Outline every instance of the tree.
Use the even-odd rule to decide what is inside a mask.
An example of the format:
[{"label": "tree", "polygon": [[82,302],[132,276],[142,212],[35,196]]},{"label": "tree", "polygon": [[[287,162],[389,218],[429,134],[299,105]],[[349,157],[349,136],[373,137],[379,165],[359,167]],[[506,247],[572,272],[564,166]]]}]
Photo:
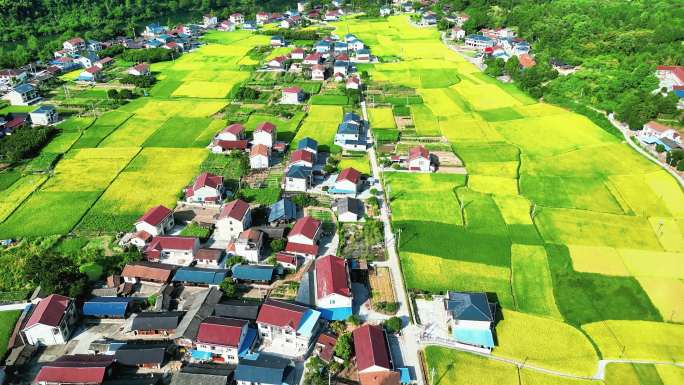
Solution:
[{"label": "tree", "polygon": [[338,337],[334,352],[339,357],[346,361],[350,359],[353,353],[353,349],[352,338],[351,333],[344,333]]},{"label": "tree", "polygon": [[507,75],[511,76],[511,78],[516,78],[518,74],[520,64],[517,56],[513,56],[507,60],[504,66],[504,73]]},{"label": "tree", "polygon": [[350,323],[355,326],[359,326],[361,324],[361,320],[359,316],[354,314],[352,315],[351,315],[347,318],[347,322]]},{"label": "tree", "polygon": [[485,60],[486,67],[487,66],[484,73],[492,77],[497,77],[503,75],[505,62],[502,58],[495,58],[491,57]]},{"label": "tree", "polygon": [[270,243],[271,248],[273,252],[279,252],[283,250],[285,246],[285,244],[284,240],[280,239],[273,239]]},{"label": "tree", "polygon": [[330,330],[337,335],[341,335],[345,333],[347,329],[347,327],[344,321],[332,321],[329,326]]},{"label": "tree", "polygon": [[237,287],[232,278],[227,278],[221,283],[220,287],[223,292],[225,297],[229,298],[233,298],[237,297],[238,291]]},{"label": "tree", "polygon": [[84,291],[87,286],[87,277],[79,271],[79,266],[76,264],[74,259],[66,256],[49,254],[28,259],[24,268],[25,276],[37,285],[40,285],[45,292],[62,294],[74,297],[80,295]]},{"label": "tree", "polygon": [[659,143],[658,145],[657,143],[655,150],[656,148],[656,152],[661,153],[665,151],[665,147],[664,145]]},{"label": "tree", "polygon": [[108,98],[116,100],[120,99],[119,98],[119,93],[117,89],[114,89],[112,88],[107,90],[107,94]]},{"label": "tree", "polygon": [[328,381],[327,376],[327,369],[325,363],[317,356],[312,356],[308,361],[306,365],[306,372],[304,380],[304,383],[308,385],[327,385]]},{"label": "tree", "polygon": [[384,326],[387,331],[388,332],[393,334],[398,332],[402,328],[403,324],[401,319],[400,318],[395,316],[388,319],[383,323]]},{"label": "tree", "polygon": [[677,163],[677,167],[676,167],[678,171],[684,171],[684,161],[682,160],[681,160]]},{"label": "tree", "polygon": [[133,98],[133,94],[131,90],[127,89],[121,89],[119,93],[121,99],[125,100],[129,100]]}]

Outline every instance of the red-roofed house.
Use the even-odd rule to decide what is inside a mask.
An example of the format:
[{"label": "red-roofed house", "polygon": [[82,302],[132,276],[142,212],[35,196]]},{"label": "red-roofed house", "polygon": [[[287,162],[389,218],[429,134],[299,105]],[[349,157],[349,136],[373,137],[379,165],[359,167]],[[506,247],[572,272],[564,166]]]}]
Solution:
[{"label": "red-roofed house", "polygon": [[318,312],[313,311],[306,307],[286,302],[275,300],[266,300],[260,308],[256,321],[259,333],[264,342],[273,346],[277,346],[280,353],[295,357],[300,356],[307,352],[312,342],[313,338],[317,333],[319,326],[317,318]]},{"label": "red-roofed house", "polygon": [[234,31],[236,27],[236,25],[230,21],[228,20],[223,20],[218,26],[218,30],[223,31]]},{"label": "red-roofed house", "polygon": [[525,53],[518,56],[519,62],[521,67],[525,69],[530,68],[537,64],[536,63],[536,62],[529,54]]},{"label": "red-roofed house", "polygon": [[216,135],[216,139],[220,140],[229,141],[236,141],[244,139],[245,128],[242,124],[234,123],[226,127]]},{"label": "red-roofed house", "polygon": [[268,13],[264,12],[258,12],[256,15],[256,22],[258,25],[262,25],[270,20],[270,16]]},{"label": "red-roofed house", "polygon": [[26,344],[35,345],[58,345],[66,343],[72,331],[72,327],[76,320],[76,312],[74,303],[67,297],[55,294],[52,294],[39,302],[33,309],[22,331],[22,338]]},{"label": "red-roofed house", "polygon": [[316,342],[314,353],[324,361],[324,362],[329,363],[334,359],[339,360],[338,362],[342,363],[340,358],[335,358],[334,351],[337,340],[333,335],[326,333],[322,333],[318,338]]},{"label": "red-roofed house", "polygon": [[388,342],[384,330],[379,326],[367,324],[352,331],[356,355],[356,363],[359,374],[386,371],[391,371],[393,367]]},{"label": "red-roofed house", "polygon": [[669,91],[671,91],[677,86],[684,86],[684,66],[656,66],[656,75],[659,80],[659,88],[665,88]]},{"label": "red-roofed house", "polygon": [[173,213],[171,210],[162,205],[158,205],[150,209],[134,223],[136,231],[143,231],[152,236],[164,235],[170,231],[175,224]]},{"label": "red-roofed house", "polygon": [[195,180],[192,185],[187,187],[185,190],[185,198],[187,202],[203,203],[206,202],[216,203],[221,201],[225,192],[224,185],[224,181],[223,177],[206,172],[202,172]]},{"label": "red-roofed house", "polygon": [[312,66],[311,73],[311,79],[315,81],[324,81],[326,78],[326,67],[320,64],[316,64]]},{"label": "red-roofed house", "polygon": [[147,260],[151,262],[157,262],[174,265],[187,266],[193,261],[195,253],[199,250],[199,241],[196,237],[174,236],[155,236],[152,240],[145,248],[143,252]]},{"label": "red-roofed house", "polygon": [[300,264],[300,260],[298,256],[294,254],[292,254],[285,252],[278,252],[276,255],[276,260],[283,268],[288,269],[296,270]]},{"label": "red-roofed house", "polygon": [[285,56],[280,55],[270,60],[267,64],[270,69],[285,69],[285,63],[287,62],[288,58]]},{"label": "red-roofed house", "polygon": [[353,168],[346,168],[339,173],[335,181],[334,188],[328,191],[335,193],[350,194],[356,194],[361,186],[361,175],[359,171]]},{"label": "red-roofed house", "polygon": [[262,231],[254,229],[248,229],[243,231],[234,242],[234,253],[239,256],[243,257],[246,261],[254,263],[259,263],[261,259],[261,250],[263,246],[264,234]]},{"label": "red-roofed house", "polygon": [[354,75],[349,77],[346,81],[346,89],[351,89],[358,90],[360,86],[360,80],[358,76]]},{"label": "red-roofed house", "polygon": [[253,135],[252,145],[262,144],[272,149],[277,137],[277,127],[273,123],[269,122],[260,122],[255,128]]},{"label": "red-roofed house", "polygon": [[158,284],[162,284],[166,283],[170,280],[175,267],[159,263],[153,263],[145,261],[140,261],[138,262],[133,262],[126,265],[122,271],[122,276],[125,282],[134,284],[140,281],[147,283]]},{"label": "red-roofed house", "polygon": [[298,87],[287,87],[282,90],[282,95],[281,104],[299,104],[302,99],[303,101],[304,95],[302,89]]},{"label": "red-roofed house", "polygon": [[86,48],[86,45],[85,40],[79,37],[76,37],[63,42],[63,49],[68,52],[72,53],[87,49]]},{"label": "red-roofed house", "polygon": [[132,67],[128,70],[128,74],[131,75],[136,76],[140,76],[149,75],[150,73],[149,65],[145,63],[141,63]]},{"label": "red-roofed house", "polygon": [[243,24],[245,20],[243,15],[239,13],[234,13],[229,16],[230,21],[235,24]]},{"label": "red-roofed house", "polygon": [[208,317],[200,324],[194,346],[195,350],[203,352],[211,353],[212,361],[221,361],[234,364],[238,362],[238,351],[247,334],[249,321],[218,317]]},{"label": "red-roofed house", "polygon": [[296,48],[291,51],[290,56],[293,60],[303,60],[304,58],[305,52],[303,48]]},{"label": "red-roofed house", "polygon": [[408,165],[409,170],[414,171],[427,172],[431,172],[431,167],[430,156],[429,152],[423,145],[414,147],[409,150]]},{"label": "red-roofed house", "polygon": [[641,137],[647,136],[648,137],[652,137],[660,139],[665,138],[678,142],[682,139],[675,128],[665,125],[655,121],[649,121],[648,123],[644,124],[643,129],[637,134]]},{"label": "red-roofed house", "polygon": [[97,66],[92,66],[85,69],[85,70],[81,72],[78,78],[79,80],[95,82],[101,80],[102,76],[102,68]]},{"label": "red-roofed house", "polygon": [[326,256],[316,259],[315,264],[315,275],[316,295],[315,302],[316,306],[321,313],[323,317],[329,320],[346,320],[352,313],[352,296],[350,279],[346,259],[331,255]]},{"label": "red-roofed house", "polygon": [[251,226],[251,208],[247,202],[240,200],[234,200],[223,206],[219,215],[214,236],[217,239],[226,241],[230,241],[235,239],[245,230]]},{"label": "red-roofed house", "polygon": [[288,242],[297,243],[307,245],[315,245],[319,239],[322,233],[320,221],[309,216],[305,216],[297,220],[288,235]]},{"label": "red-roofed house", "polygon": [[291,155],[289,166],[291,167],[297,165],[310,168],[313,167],[314,159],[314,155],[310,152],[302,149],[294,151]]},{"label": "red-roofed house", "polygon": [[315,65],[320,64],[322,57],[321,53],[316,52],[310,54],[306,56],[305,57],[302,63],[302,64],[307,65]]},{"label": "red-roofed house", "polygon": [[246,140],[223,140],[215,139],[210,147],[212,152],[218,154],[225,153],[229,153],[232,151],[244,151],[247,147],[249,142]]},{"label": "red-roofed house", "polygon": [[256,144],[251,148],[249,157],[250,165],[250,169],[267,169],[269,166],[270,148],[263,144]]},{"label": "red-roofed house", "polygon": [[44,364],[34,379],[33,383],[41,385],[65,384],[74,385],[87,385],[102,384],[107,376],[111,375],[114,361],[114,356],[95,355],[82,355],[63,356],[52,362]]}]

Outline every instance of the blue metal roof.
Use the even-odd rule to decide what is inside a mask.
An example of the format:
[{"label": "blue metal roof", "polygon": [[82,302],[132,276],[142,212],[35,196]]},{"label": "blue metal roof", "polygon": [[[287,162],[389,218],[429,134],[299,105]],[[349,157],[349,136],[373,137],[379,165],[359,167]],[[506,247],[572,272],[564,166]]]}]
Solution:
[{"label": "blue metal roof", "polygon": [[291,200],[287,198],[283,198],[278,201],[269,207],[269,212],[268,221],[273,222],[281,219],[290,220],[296,218],[297,207]]},{"label": "blue metal roof", "polygon": [[329,50],[330,44],[331,43],[323,41],[318,41],[315,46],[317,48],[328,48]]},{"label": "blue metal roof", "polygon": [[398,368],[398,369],[400,373],[400,383],[403,384],[408,384],[411,382],[411,378],[410,373],[408,368],[404,367],[403,367]]},{"label": "blue metal roof", "polygon": [[361,116],[355,113],[351,112],[346,112],[343,117],[343,121],[347,122],[348,121],[353,121],[359,123],[363,120],[362,119]]},{"label": "blue metal roof", "polygon": [[469,35],[465,38],[469,39],[483,41],[487,42],[491,42],[492,40],[491,38],[481,35]]},{"label": "blue metal roof", "polygon": [[177,270],[173,278],[173,281],[180,282],[188,282],[200,284],[217,285],[221,284],[224,280],[227,274],[227,270],[221,269],[214,269],[190,267],[184,267]]},{"label": "blue metal roof", "polygon": [[45,104],[47,105],[41,105],[35,110],[31,112],[35,114],[47,113],[51,112],[55,110],[55,107],[51,105],[49,105]]},{"label": "blue metal roof", "polygon": [[320,312],[312,309],[307,309],[303,316],[297,331],[300,334],[309,337],[312,335],[313,331],[316,326],[321,314]]},{"label": "blue metal roof", "polygon": [[338,127],[338,134],[352,134],[356,135],[360,133],[361,129],[361,127],[357,124],[352,123],[354,122],[342,122]]},{"label": "blue metal roof", "polygon": [[361,49],[357,50],[356,54],[359,55],[370,55],[370,51],[369,50],[364,48],[365,49]]},{"label": "blue metal roof", "polygon": [[299,141],[297,145],[297,149],[312,149],[317,151],[318,147],[318,142],[313,139],[309,137],[305,137],[300,140]]},{"label": "blue metal roof", "polygon": [[674,92],[676,96],[678,96],[680,98],[684,98],[684,90],[675,90]]},{"label": "blue metal roof", "polygon": [[311,175],[313,170],[311,168],[302,166],[300,165],[295,165],[291,167],[290,167],[286,175],[289,178],[296,178],[300,179],[309,178]]},{"label": "blue metal roof", "polygon": [[276,356],[264,354],[259,354],[256,359],[241,359],[234,373],[235,380],[253,383],[268,384],[278,385],[283,384],[286,378],[286,369],[290,364],[290,360]]},{"label": "blue metal roof", "polygon": [[28,84],[20,84],[14,88],[14,91],[21,93],[26,93],[31,91],[35,89],[34,88],[32,85]]},{"label": "blue metal roof", "polygon": [[82,312],[84,316],[105,317],[124,317],[128,308],[129,303],[133,300],[132,298],[114,297],[97,297],[99,298],[94,298],[84,303]]},{"label": "blue metal roof", "polygon": [[256,338],[257,330],[253,328],[248,328],[245,336],[241,344],[238,349],[238,354],[239,358],[244,358],[249,352]]},{"label": "blue metal roof", "polygon": [[232,273],[234,278],[242,280],[261,281],[270,281],[272,278],[275,270],[272,266],[254,265],[234,265],[232,268]]},{"label": "blue metal roof", "polygon": [[453,335],[455,339],[459,342],[477,346],[482,346],[490,348],[494,348],[494,343],[492,334],[490,329],[486,329],[464,328],[459,327],[454,329]]},{"label": "blue metal roof", "polygon": [[156,40],[150,40],[146,42],[146,44],[152,47],[157,48],[155,47],[159,47],[163,44],[160,41]]}]

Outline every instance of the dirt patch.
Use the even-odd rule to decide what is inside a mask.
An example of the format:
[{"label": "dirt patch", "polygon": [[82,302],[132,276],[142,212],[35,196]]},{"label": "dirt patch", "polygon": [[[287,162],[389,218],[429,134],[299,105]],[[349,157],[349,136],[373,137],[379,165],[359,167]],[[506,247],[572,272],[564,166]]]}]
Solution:
[{"label": "dirt patch", "polygon": [[463,167],[463,163],[460,158],[450,151],[432,151],[432,154],[436,156],[439,161],[439,165],[442,167]]},{"label": "dirt patch", "polygon": [[369,278],[371,290],[371,303],[390,302],[395,302],[395,299],[392,279],[389,268],[385,267],[379,267],[369,272]]}]

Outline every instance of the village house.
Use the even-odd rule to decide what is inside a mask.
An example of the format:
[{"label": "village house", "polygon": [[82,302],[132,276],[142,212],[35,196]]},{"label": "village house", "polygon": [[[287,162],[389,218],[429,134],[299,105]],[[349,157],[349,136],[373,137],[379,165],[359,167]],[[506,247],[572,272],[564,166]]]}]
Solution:
[{"label": "village house", "polygon": [[77,319],[77,314],[74,302],[70,298],[56,294],[53,294],[41,300],[38,304],[34,306],[21,332],[23,341],[27,344],[32,345],[44,345],[48,346],[65,344],[68,340],[73,330],[73,327]]},{"label": "village house", "polygon": [[306,55],[302,63],[305,65],[315,65],[320,64],[320,63],[322,59],[322,54],[317,52],[316,52]]},{"label": "village house", "polygon": [[223,177],[206,172],[202,172],[194,181],[192,185],[188,186],[185,190],[185,201],[193,203],[216,203],[222,200],[225,192],[224,181]]},{"label": "village house", "polygon": [[169,347],[169,343],[127,343],[115,350],[113,355],[116,360],[117,365],[137,368],[154,369],[160,369],[166,361],[167,350]]},{"label": "village house", "polygon": [[262,231],[254,229],[247,229],[239,234],[236,240],[229,247],[228,252],[242,257],[247,261],[253,263],[259,263],[262,258],[262,251],[264,240],[264,234]]},{"label": "village house", "polygon": [[142,33],[143,37],[148,38],[152,38],[158,35],[163,34],[166,30],[166,29],[157,23],[152,23],[154,24],[147,25]]},{"label": "village house", "polygon": [[313,353],[326,363],[330,364],[334,359],[336,362],[343,363],[344,361],[334,355],[335,347],[337,342],[337,338],[331,334],[327,333],[321,333],[318,338],[315,344],[315,348]]},{"label": "village house", "polygon": [[100,60],[99,56],[96,53],[92,52],[88,52],[84,54],[85,55],[75,57],[75,60],[80,63],[83,68],[88,68],[94,66],[96,62]]},{"label": "village house", "polygon": [[294,60],[303,60],[305,55],[305,50],[302,48],[294,48],[290,53],[290,57]]},{"label": "village house", "polygon": [[295,150],[291,155],[289,165],[291,167],[296,166],[300,166],[308,168],[312,168],[314,164],[314,154],[308,151],[304,150]]},{"label": "village house", "polygon": [[1,83],[7,86],[14,86],[27,80],[28,74],[25,70],[9,69],[5,69],[0,71],[0,83]]},{"label": "village house", "polygon": [[251,208],[247,202],[240,200],[234,200],[222,207],[216,225],[216,229],[214,237],[221,240],[228,241],[235,239],[245,230],[250,227],[252,222],[251,213]]},{"label": "village house", "polygon": [[318,153],[318,145],[317,141],[309,137],[305,137],[301,139],[300,139],[297,144],[297,150],[305,150],[310,152],[314,155],[314,159],[315,159]]},{"label": "village house", "polygon": [[313,181],[313,172],[312,168],[299,165],[291,165],[286,172],[285,177],[284,190],[290,192],[306,192],[311,188]]},{"label": "village house", "polygon": [[291,28],[297,25],[297,22],[292,18],[285,18],[287,19],[283,19],[280,23],[280,28],[287,29]]},{"label": "village house", "polygon": [[346,76],[349,70],[349,62],[342,60],[336,60],[333,67],[333,72],[336,74],[340,74],[344,76]]},{"label": "village house", "polygon": [[[256,333],[253,334],[249,333],[249,321],[229,318],[217,317],[211,317],[207,318],[200,323],[198,332],[195,340],[193,356],[204,356],[214,362],[223,362],[231,364],[237,364],[241,350],[246,350],[249,346],[243,348],[243,344],[248,340],[248,334],[251,334],[251,343],[253,343]],[[194,354],[195,352],[206,353],[203,355]]]},{"label": "village house", "polygon": [[224,20],[218,25],[217,29],[221,31],[227,32],[228,31],[233,31],[236,29],[236,25],[230,21],[228,20]]},{"label": "village house", "polygon": [[256,322],[260,336],[266,346],[264,348],[268,350],[276,350],[280,354],[292,357],[299,357],[305,354],[315,339],[320,327],[319,322],[320,312],[309,308],[281,301],[268,299],[262,304]]},{"label": "village house", "polygon": [[267,64],[268,68],[272,70],[284,70],[286,66],[286,63],[288,59],[286,56],[277,56],[269,61]]},{"label": "village house", "polygon": [[134,76],[146,76],[150,74],[149,65],[145,63],[140,63],[128,69],[128,74]]},{"label": "village house", "polygon": [[459,292],[449,291],[444,301],[444,307],[447,313],[447,323],[449,328],[452,332],[453,339],[460,343],[485,349],[489,351],[494,347],[494,340],[491,328],[494,321],[494,315],[496,311],[496,304],[489,302],[485,293],[463,292]]},{"label": "village house", "polygon": [[271,46],[276,47],[286,46],[285,45],[286,43],[284,38],[280,35],[275,35],[271,37],[270,42]]},{"label": "village house", "polygon": [[36,89],[32,85],[28,84],[20,84],[15,86],[12,90],[3,96],[2,99],[7,100],[12,105],[29,105],[40,100],[41,99]]},{"label": "village house", "polygon": [[86,385],[101,384],[112,374],[115,358],[114,356],[104,355],[92,355],[80,354],[78,355],[72,355],[62,356],[54,361],[42,364],[37,374],[32,383],[40,385],[70,384],[77,385]]},{"label": "village house", "polygon": [[269,122],[262,122],[257,125],[253,133],[253,138],[252,145],[263,145],[272,148],[276,141],[277,135],[277,127],[273,124]]},{"label": "village house", "polygon": [[269,285],[273,281],[275,273],[275,267],[271,265],[258,265],[236,264],[231,269],[232,273],[232,277],[235,282],[243,282],[248,283]]},{"label": "village house", "polygon": [[136,314],[131,323],[130,331],[135,335],[150,336],[168,336],[173,335],[181,320],[183,315],[183,312],[173,311],[167,312],[144,312]]},{"label": "village house", "polygon": [[205,28],[214,28],[218,22],[218,20],[216,16],[210,15],[204,15],[203,18],[202,26]]},{"label": "village house", "polygon": [[86,44],[85,40],[79,37],[77,37],[64,41],[63,44],[63,50],[70,53],[76,53],[86,49]]},{"label": "village house", "polygon": [[218,268],[220,265],[224,255],[223,251],[218,249],[200,248],[195,255],[193,259],[196,261],[198,266],[204,266],[212,268]]},{"label": "village house", "polygon": [[[233,385],[234,367],[226,365],[221,365],[197,363],[190,363],[182,366],[179,372],[173,373],[170,385]],[[156,384],[139,384],[142,385],[158,385]]]},{"label": "village house", "polygon": [[354,330],[352,334],[355,348],[359,381],[361,385],[375,385],[379,384],[388,385],[399,385],[401,374],[393,369],[393,363],[386,334],[382,327],[368,324],[366,324]]},{"label": "village house", "polygon": [[656,66],[656,75],[659,81],[659,89],[665,88],[669,92],[675,90],[680,90],[684,89],[684,66]]},{"label": "village house", "polygon": [[362,183],[361,176],[360,172],[353,168],[346,168],[339,173],[336,177],[334,187],[328,190],[330,193],[337,194],[356,194],[359,190]]},{"label": "village house", "polygon": [[282,95],[281,104],[299,104],[304,98],[304,94],[301,88],[297,87],[287,87],[282,89]]},{"label": "village house", "polygon": [[281,265],[284,269],[288,269],[293,271],[297,270],[300,265],[300,259],[297,255],[284,252],[278,252],[275,257],[278,264]]},{"label": "village house", "polygon": [[369,50],[367,49],[360,49],[355,52],[355,61],[361,63],[367,63],[371,61],[371,55]]},{"label": "village house", "polygon": [[226,140],[214,139],[210,147],[211,152],[217,154],[228,154],[233,151],[245,151],[247,148],[249,143],[248,140]]},{"label": "village house", "polygon": [[103,69],[109,67],[113,64],[113,59],[110,57],[105,57],[95,62],[94,65],[98,67]]},{"label": "village house", "polygon": [[176,236],[171,236],[161,235],[153,238],[145,248],[143,253],[148,261],[180,266],[188,266],[193,260],[195,254],[199,248],[199,241],[196,237]]},{"label": "village house", "polygon": [[268,216],[268,223],[274,226],[281,224],[289,223],[293,221],[297,218],[297,205],[292,202],[289,198],[282,198],[276,202],[269,207]]},{"label": "village house", "polygon": [[300,255],[306,258],[310,258],[315,257],[318,253],[318,247],[317,243],[322,235],[322,227],[320,221],[309,216],[305,216],[297,220],[288,235],[288,242],[285,249],[286,252]]},{"label": "village house", "polygon": [[429,172],[432,171],[431,165],[430,154],[428,150],[423,146],[422,145],[415,147],[411,148],[409,152],[408,163],[408,169],[411,171]]},{"label": "village house", "polygon": [[333,205],[333,209],[337,215],[338,221],[343,223],[350,222],[357,222],[365,217],[365,209],[363,201],[355,198],[347,197],[343,197],[345,198],[336,199]]},{"label": "village house", "polygon": [[270,20],[270,16],[268,13],[264,12],[260,12],[256,13],[256,22],[258,25],[262,25],[269,22]]},{"label": "village house", "polygon": [[525,53],[518,56],[519,61],[521,68],[526,69],[530,68],[536,65],[536,61],[529,54]]},{"label": "village house", "polygon": [[347,43],[348,45],[348,49],[354,51],[365,49],[365,45],[361,40],[357,39],[353,39]]},{"label": "village house", "polygon": [[311,80],[318,81],[324,81],[326,78],[326,68],[324,65],[316,64],[311,68]]},{"label": "village house", "polygon": [[188,286],[215,288],[217,288],[224,282],[229,271],[225,269],[210,268],[190,267],[183,267],[176,270],[172,282],[180,283],[187,287]]},{"label": "village house", "polygon": [[245,127],[241,124],[235,123],[229,125],[219,132],[216,136],[216,140],[231,141],[236,141],[244,139]]},{"label": "village house", "polygon": [[243,15],[239,13],[234,13],[229,16],[230,21],[235,24],[243,24],[245,21],[245,19]]},{"label": "village house", "polygon": [[433,12],[427,12],[422,15],[421,22],[422,25],[436,25],[437,23],[437,17],[435,13]]},{"label": "village house", "polygon": [[450,35],[452,40],[460,40],[465,39],[466,34],[464,30],[460,27],[459,26],[455,26],[451,29],[451,33]]},{"label": "village house", "polygon": [[359,77],[355,76],[350,76],[346,81],[346,86],[345,84],[346,89],[358,90],[360,86],[360,81]]},{"label": "village house", "polygon": [[241,359],[235,371],[234,376],[237,385],[296,385],[297,378],[294,363],[288,359],[277,356],[261,353],[255,358],[246,359],[248,358]]},{"label": "village house", "polygon": [[59,119],[58,112],[54,106],[45,104],[30,112],[30,117],[31,121],[34,126],[45,126],[55,124]]},{"label": "village house", "polygon": [[22,113],[11,113],[4,116],[5,117],[0,116],[0,138],[6,135],[11,135],[15,131],[25,127],[28,125],[29,115]]},{"label": "village house", "polygon": [[352,300],[351,283],[347,266],[346,259],[332,255],[318,258],[315,262],[315,305],[325,319],[332,321],[335,320],[345,320],[352,315]]},{"label": "village house", "polygon": [[135,284],[140,282],[148,284],[163,284],[169,282],[176,267],[174,266],[144,261],[139,261],[127,264],[122,271],[121,275],[124,281],[125,282]]},{"label": "village house", "polygon": [[333,43],[333,50],[334,54],[346,54],[348,51],[348,47],[347,43],[341,41],[337,41]]},{"label": "village house", "polygon": [[315,52],[320,54],[324,56],[322,57],[327,57],[327,55],[329,55],[331,48],[331,43],[328,41],[322,40],[318,42],[317,42],[314,47]]},{"label": "village house", "polygon": [[644,136],[650,136],[655,137],[660,139],[665,138],[678,142],[681,140],[679,134],[675,128],[659,123],[655,121],[649,121],[648,123],[644,124],[643,129],[639,133],[639,135]]},{"label": "village house", "polygon": [[268,169],[269,165],[270,148],[268,146],[261,144],[257,144],[251,147],[249,158],[250,164],[250,169]]},{"label": "village house", "polygon": [[96,66],[92,66],[87,68],[79,74],[78,80],[90,82],[99,82],[102,78],[103,74],[102,72],[102,68]]},{"label": "village house", "polygon": [[94,297],[83,303],[82,314],[84,317],[103,318],[111,318],[122,319],[126,317],[130,309],[130,305],[134,299],[130,297]]},{"label": "village house", "polygon": [[476,49],[483,50],[487,47],[492,47],[495,45],[495,41],[488,37],[481,35],[468,35],[465,39],[465,46]]},{"label": "village house", "polygon": [[348,112],[343,117],[343,121],[339,126],[333,143],[347,150],[361,150],[365,151],[367,148],[367,135],[366,124],[358,114]]},{"label": "village house", "polygon": [[324,18],[325,21],[338,21],[339,17],[339,15],[337,11],[329,11],[325,13]]},{"label": "village house", "polygon": [[155,236],[167,234],[175,225],[173,214],[171,210],[161,205],[159,205],[150,209],[134,223],[136,233],[131,242],[138,247],[144,247],[147,242]]},{"label": "village house", "polygon": [[456,15],[456,25],[460,27],[462,27],[464,23],[468,21],[470,16],[464,13],[460,13]]}]

